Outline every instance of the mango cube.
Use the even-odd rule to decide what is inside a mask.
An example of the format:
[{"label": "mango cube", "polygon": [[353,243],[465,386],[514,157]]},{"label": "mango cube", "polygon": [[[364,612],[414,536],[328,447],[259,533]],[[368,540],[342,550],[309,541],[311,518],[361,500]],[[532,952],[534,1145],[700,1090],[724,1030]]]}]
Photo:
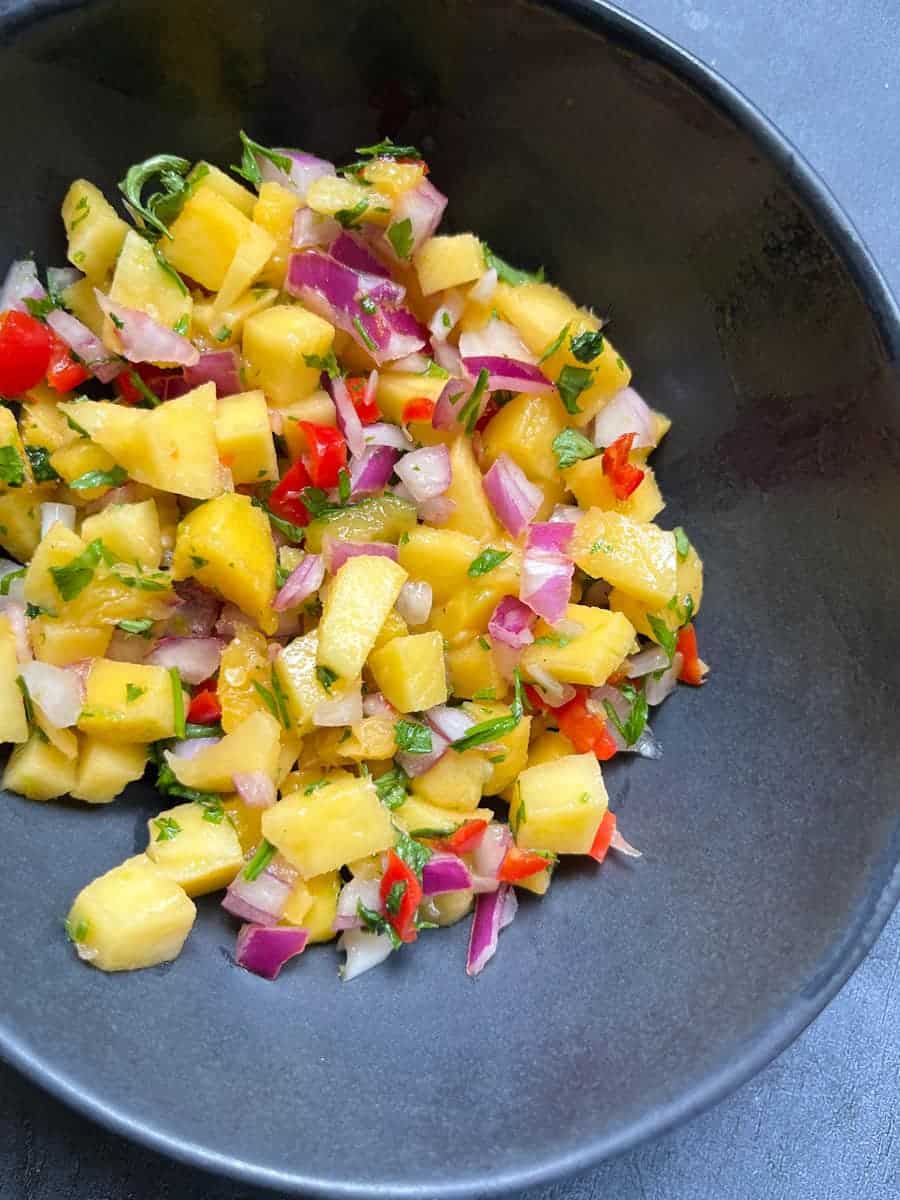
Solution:
[{"label": "mango cube", "polygon": [[242,868],[244,860],[238,835],[228,819],[208,820],[209,815],[199,804],[188,802],[164,811],[147,822],[149,838],[146,854],[166,876],[182,887],[189,897],[204,895],[227,886]]},{"label": "mango cube", "polygon": [[659,634],[650,621],[650,617],[674,634],[685,621],[687,612],[695,616],[700,610],[703,594],[703,563],[692,544],[684,561],[678,558],[675,595],[663,606],[649,606],[619,588],[613,588],[609,597],[610,608],[625,615],[638,632],[655,641],[659,641]]},{"label": "mango cube", "polygon": [[279,408],[287,407],[308,396],[318,388],[321,375],[321,367],[307,362],[307,358],[318,360],[325,359],[333,347],[334,329],[327,321],[297,305],[276,305],[248,318],[244,323],[243,348],[246,381],[250,387],[261,389],[271,404]]},{"label": "mango cube", "polygon": [[221,459],[229,466],[235,484],[257,484],[263,480],[278,480],[277,460],[267,405],[263,393],[257,390],[224,397],[218,400],[215,422],[215,432]]},{"label": "mango cube", "polygon": [[379,688],[391,704],[402,713],[423,711],[446,701],[448,694],[442,637],[437,631],[394,638],[381,648],[373,652],[369,659],[369,666]]},{"label": "mango cube", "polygon": [[651,522],[666,506],[652,469],[644,466],[645,476],[633,493],[623,501],[615,496],[608,476],[603,471],[602,455],[595,458],[578,462],[564,473],[566,485],[572,491],[581,507],[585,509],[596,507],[620,513],[637,522]]},{"label": "mango cube", "polygon": [[415,253],[414,262],[422,294],[426,296],[445,289],[471,282],[479,278],[485,271],[484,253],[480,240],[471,233],[433,236]]},{"label": "mango cube", "polygon": [[212,187],[199,187],[185,203],[179,215],[170,227],[171,239],[164,244],[167,260],[179,271],[195,280],[209,291],[218,291],[222,285],[239,245],[252,235],[253,226],[249,218]]},{"label": "mango cube", "polygon": [[468,578],[467,572],[481,549],[480,544],[476,539],[458,531],[419,525],[410,531],[407,538],[399,547],[399,562],[412,579],[427,580],[432,589],[433,603],[440,604],[449,599]]},{"label": "mango cube", "polygon": [[136,743],[147,743],[175,735],[173,679],[164,667],[98,659],[93,664],[87,678],[85,700],[77,725],[82,732],[98,737]]},{"label": "mango cube", "polygon": [[330,871],[310,879],[296,881],[281,917],[284,922],[301,926],[309,932],[309,943],[323,943],[333,940],[337,935],[333,927],[338,897],[343,883],[339,871]]},{"label": "mango cube", "polygon": [[406,572],[389,558],[361,555],[347,559],[334,578],[326,596],[318,631],[317,662],[343,679],[352,679],[359,676],[383,623],[394,604],[407,577]]},{"label": "mango cube", "polygon": [[146,745],[104,740],[93,737],[84,737],[81,742],[78,758],[76,781],[71,790],[72,796],[92,804],[109,803],[118,797],[128,784],[142,778],[148,757]]},{"label": "mango cube", "polygon": [[240,772],[263,772],[275,781],[280,747],[281,725],[269,712],[256,712],[247,717],[234,731],[226,734],[218,744],[206,748],[191,758],[181,758],[169,753],[167,760],[178,781],[185,786],[203,791],[224,792],[233,790],[233,775]]},{"label": "mango cube", "polygon": [[502,699],[509,691],[509,684],[498,668],[491,647],[489,637],[472,637],[449,649],[446,656],[451,691],[457,698],[487,700]]},{"label": "mango cube", "polygon": [[476,751],[457,752],[452,750],[445,753],[430,769],[411,779],[410,786],[414,797],[434,806],[467,813],[477,808],[482,796],[483,788],[490,771],[484,757]]},{"label": "mango cube", "polygon": [[471,439],[464,434],[459,434],[450,445],[450,455],[452,475],[451,483],[444,495],[456,505],[443,529],[456,530],[480,541],[489,542],[501,535],[482,486],[482,474],[474,455]]},{"label": "mango cube", "polygon": [[81,527],[81,539],[88,544],[98,538],[102,540],[107,549],[120,560],[134,563],[146,570],[157,569],[160,564],[162,549],[159,519],[156,503],[151,498],[137,503],[109,505],[99,512],[85,518]]},{"label": "mango cube", "polygon": [[570,552],[577,565],[593,578],[602,578],[623,592],[652,607],[663,607],[677,592],[677,560],[674,534],[663,530],[651,523],[638,523],[619,513],[593,508],[578,520],[570,545]]},{"label": "mango cube", "polygon": [[16,681],[19,671],[16,648],[16,640],[8,618],[0,614],[0,743],[22,743],[28,740],[28,728],[23,695]]},{"label": "mango cube", "polygon": [[185,319],[190,320],[193,304],[190,292],[181,287],[157,256],[153,246],[142,236],[132,229],[126,236],[117,259],[109,295],[111,300],[147,314],[154,320],[169,330]]},{"label": "mango cube", "polygon": [[97,187],[84,179],[78,179],[71,184],[62,204],[62,217],[68,239],[68,260],[92,281],[102,283],[113,265],[129,229],[125,221],[121,219]]},{"label": "mango cube", "polygon": [[318,631],[314,630],[295,639],[279,652],[274,668],[281,686],[285,694],[294,729],[301,735],[312,729],[314,710],[329,698],[317,675]]},{"label": "mango cube", "polygon": [[492,820],[495,813],[485,808],[477,808],[473,810],[452,809],[430,803],[419,795],[410,795],[407,800],[393,811],[392,818],[395,824],[404,831],[415,836],[443,836],[451,834],[466,820]]},{"label": "mango cube", "polygon": [[18,793],[29,799],[42,802],[68,794],[74,785],[76,776],[75,761],[49,742],[43,740],[35,733],[27,741],[16,746],[8,760],[2,778],[2,787],[9,791]]},{"label": "mango cube", "polygon": [[630,622],[620,613],[589,606],[568,605],[565,619],[583,625],[585,632],[569,639],[559,636],[542,620],[535,627],[535,642],[525,648],[521,660],[523,677],[533,682],[540,682],[533,669],[549,673],[560,682],[592,686],[601,686],[626,658],[633,644],[635,632]]},{"label": "mango cube", "polygon": [[557,483],[559,476],[558,460],[552,448],[553,439],[568,426],[568,418],[564,407],[557,395],[543,396],[521,394],[516,396],[493,417],[484,431],[483,438],[485,470],[491,466],[501,454],[507,454],[525,473],[532,481]]},{"label": "mango cube", "polygon": [[527,849],[546,850],[558,854],[586,854],[590,849],[599,826],[608,806],[608,799],[599,762],[593,754],[587,753],[559,758],[554,761],[527,768],[519,775],[510,806],[510,825],[514,832],[517,845]]}]

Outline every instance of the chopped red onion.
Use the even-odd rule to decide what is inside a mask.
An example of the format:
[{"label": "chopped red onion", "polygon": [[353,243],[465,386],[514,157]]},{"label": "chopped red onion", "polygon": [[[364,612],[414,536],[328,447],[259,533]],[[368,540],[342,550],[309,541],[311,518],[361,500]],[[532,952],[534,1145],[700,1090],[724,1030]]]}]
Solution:
[{"label": "chopped red onion", "polygon": [[221,737],[206,737],[202,738],[193,738],[176,741],[173,745],[171,753],[177,758],[184,759],[192,759],[205,750],[217,745],[222,739]]},{"label": "chopped red onion", "polygon": [[[365,442],[368,447],[384,446],[403,451],[409,450],[414,444],[413,438],[400,426],[384,422],[377,422],[364,427]],[[371,373],[377,376],[377,372]]]},{"label": "chopped red onion", "polygon": [[428,358],[422,353],[417,352],[392,362],[390,367],[394,371],[412,374],[424,374],[428,370],[432,360]]},{"label": "chopped red onion", "polygon": [[432,751],[424,753],[398,752],[395,757],[397,762],[410,777],[415,777],[424,773],[438,761],[448,749],[450,739],[445,737],[431,725]]},{"label": "chopped red onion", "polygon": [[24,604],[3,596],[4,603],[2,611],[8,620],[14,636],[17,660],[21,664],[30,663],[33,657],[31,648],[28,621]]},{"label": "chopped red onion", "polygon": [[626,672],[629,678],[639,678],[657,671],[664,671],[670,666],[668,654],[661,646],[649,645],[638,653],[631,656],[626,660]]},{"label": "chopped red onion", "polygon": [[558,505],[554,507],[549,519],[550,523],[577,523],[584,514],[583,510],[576,506],[572,505]]},{"label": "chopped red onion", "polygon": [[390,278],[390,271],[371,251],[365,244],[345,231],[341,231],[327,249],[332,258],[355,271],[367,274]]},{"label": "chopped red onion", "polygon": [[276,925],[281,916],[291,891],[291,884],[281,878],[269,868],[264,869],[253,881],[245,879],[243,867],[228,888],[222,902],[222,907],[231,914],[243,920],[269,926]]},{"label": "chopped red onion", "polygon": [[54,296],[58,296],[65,290],[85,277],[82,272],[73,267],[48,267],[46,273],[48,284],[48,289]]},{"label": "chopped red onion", "polygon": [[594,444],[599,447],[608,446],[627,433],[636,433],[633,448],[656,446],[656,422],[652,411],[636,391],[629,387],[617,392],[598,414],[594,422],[593,437]]},{"label": "chopped red onion", "polygon": [[501,454],[483,478],[483,489],[496,514],[509,533],[514,537],[521,535],[536,513],[543,500],[543,494],[540,487],[530,481],[520,467],[507,454]]},{"label": "chopped red onion", "polygon": [[[478,894],[475,899],[475,908],[471,928],[467,958],[466,973],[470,976],[478,975],[490,959],[495,953],[509,885],[500,884],[496,891]],[[510,921],[512,916],[507,909]]]},{"label": "chopped red onion", "polygon": [[418,502],[433,499],[447,491],[452,482],[452,472],[449,451],[445,444],[439,444],[432,446],[425,446],[403,456],[395,467],[396,474],[408,488],[413,498]]},{"label": "chopped red onion", "polygon": [[400,452],[392,446],[374,445],[368,447],[357,457],[352,457],[349,470],[350,476],[350,494],[352,499],[362,496],[381,493],[394,471],[394,467]]},{"label": "chopped red onion", "polygon": [[358,680],[355,685],[348,688],[346,692],[339,697],[320,702],[314,711],[313,724],[317,727],[331,728],[359,723],[363,717],[361,685]]},{"label": "chopped red onion", "polygon": [[[412,236],[410,253],[414,254],[434,233],[439,225],[447,204],[447,197],[438,191],[427,179],[423,179],[417,186],[402,193],[394,203],[390,224],[395,225],[409,219]],[[382,238],[385,250],[390,252],[392,259],[397,260],[397,256],[386,231]]]},{"label": "chopped red onion", "polygon": [[395,605],[396,611],[409,626],[421,626],[427,622],[431,612],[432,604],[432,588],[428,582],[407,580],[402,586]]},{"label": "chopped red onion", "polygon": [[564,555],[567,554],[567,547],[575,529],[574,523],[559,521],[532,523],[528,528],[527,548]]},{"label": "chopped red onion", "polygon": [[308,930],[287,926],[270,928],[263,924],[247,923],[243,925],[237,936],[235,955],[235,960],[239,966],[268,980],[276,979],[285,963],[303,952],[309,937]]},{"label": "chopped red onion", "polygon": [[215,383],[217,397],[220,398],[240,393],[243,389],[239,375],[239,366],[237,354],[232,348],[201,353],[196,364],[185,368],[183,377],[191,390],[207,382]]},{"label": "chopped red onion", "polygon": [[364,879],[356,877],[344,885],[338,897],[335,916],[331,927],[336,931],[360,928],[363,924],[358,914],[358,906],[360,902],[365,907],[379,913],[383,910],[380,892],[380,879]]},{"label": "chopped red onion", "polygon": [[361,456],[366,447],[362,424],[351,399],[345,380],[340,376],[329,381],[328,387],[335,405],[337,425],[346,440],[351,454],[355,456]]},{"label": "chopped red onion", "polygon": [[326,534],[323,538],[323,553],[328,570],[334,575],[349,558],[360,556],[375,556],[388,557],[397,562],[398,556],[398,549],[396,545],[384,542],[357,543],[341,541]]},{"label": "chopped red onion", "polygon": [[511,924],[517,913],[519,905],[514,887],[509,887],[504,897],[499,926],[500,932],[510,924]]},{"label": "chopped red onion", "polygon": [[535,620],[535,615],[528,607],[515,597],[505,596],[499,602],[495,608],[488,625],[488,631],[494,643],[500,642],[517,649],[521,648],[533,642],[534,638],[531,628]]},{"label": "chopped red onion", "polygon": [[487,390],[491,392],[501,390],[507,390],[515,392],[526,392],[532,395],[548,395],[556,392],[556,387],[534,364],[506,357],[491,355],[467,356],[463,353],[463,365],[472,378],[476,378],[482,369],[488,372]]},{"label": "chopped red onion", "polygon": [[465,735],[475,722],[471,716],[461,708],[447,705],[436,705],[423,714],[430,727],[449,743]]},{"label": "chopped red onion", "polygon": [[478,281],[469,289],[468,299],[480,305],[486,306],[492,300],[498,281],[498,275],[496,269],[492,267],[485,271]]},{"label": "chopped red onion", "polygon": [[392,363],[420,350],[428,342],[428,331],[408,309],[400,308],[390,309],[386,308],[380,311],[387,331],[387,339],[381,351],[381,357],[383,361]]},{"label": "chopped red onion", "polygon": [[462,379],[466,373],[457,347],[449,343],[433,337],[432,345],[435,361],[452,376],[458,379]]},{"label": "chopped red onion", "polygon": [[454,854],[446,852],[434,852],[423,868],[422,879],[423,895],[431,896],[453,891],[469,889],[472,885],[472,877],[464,862]]},{"label": "chopped red onion", "polygon": [[341,226],[331,218],[318,214],[307,208],[301,207],[295,211],[292,225],[291,238],[291,248],[296,251],[328,245],[341,233]]},{"label": "chopped red onion", "polygon": [[188,637],[168,637],[161,640],[145,660],[147,664],[177,669],[183,682],[193,686],[203,682],[215,674],[218,670],[224,643],[221,638],[207,637],[202,638]]},{"label": "chopped red onion", "polygon": [[75,726],[83,704],[83,686],[78,676],[70,670],[43,662],[31,661],[21,665],[20,674],[26,685],[31,698],[52,725],[60,729]]},{"label": "chopped red onion", "polygon": [[529,548],[524,555],[520,583],[520,599],[539,616],[551,624],[556,624],[564,618],[570,600],[574,566],[571,560],[559,554],[546,553]]},{"label": "chopped red onion", "polygon": [[547,670],[538,664],[532,663],[529,667],[529,672],[534,682],[539,688],[546,703],[552,708],[558,708],[569,702],[576,694],[576,690],[572,685],[560,682]]},{"label": "chopped red onion", "polygon": [[336,170],[332,163],[302,151],[279,148],[274,152],[290,160],[290,170],[285,172],[269,159],[261,155],[255,156],[263,182],[276,182],[305,201],[306,194],[309,187],[316,179],[328,175],[336,175]]},{"label": "chopped red onion", "polygon": [[505,824],[497,822],[490,822],[481,840],[474,850],[472,856],[474,871],[480,877],[496,880],[500,867],[513,840],[509,827]]},{"label": "chopped red onion", "polygon": [[365,717],[385,717],[393,719],[397,716],[397,711],[386,699],[381,692],[368,693],[363,696],[363,712]]},{"label": "chopped red onion", "polygon": [[[193,580],[189,579],[175,583],[175,589],[179,599],[178,607],[170,620],[170,624],[176,632],[198,637],[209,637],[215,628],[217,620],[222,609],[222,602],[211,592]],[[226,636],[234,636],[233,631]]]},{"label": "chopped red onion", "polygon": [[522,341],[517,330],[511,325],[494,317],[480,330],[462,332],[459,339],[459,350],[464,360],[470,357],[480,357],[484,356],[514,360],[527,365],[535,365],[537,361]]},{"label": "chopped red onion", "polygon": [[645,695],[649,705],[654,706],[661,704],[675,689],[684,662],[683,655],[679,652],[675,652],[672,662],[658,679],[651,675],[646,679],[644,687]]},{"label": "chopped red onion", "polygon": [[102,342],[90,329],[74,316],[60,309],[54,309],[46,315],[46,323],[60,339],[81,359],[84,366],[101,382],[108,383],[122,371],[122,361],[116,356],[112,356]]},{"label": "chopped red onion", "polygon": [[248,807],[264,809],[272,807],[276,802],[277,797],[275,785],[272,779],[264,770],[234,773],[232,780],[235,789],[241,799]]},{"label": "chopped red onion", "polygon": [[617,825],[613,832],[610,844],[611,848],[629,857],[638,858],[642,858],[642,852],[638,850],[622,836]]},{"label": "chopped red onion", "polygon": [[114,302],[96,287],[94,293],[100,307],[106,315],[115,318],[114,325],[125,358],[132,362],[172,363],[187,366],[195,365],[200,358],[199,350],[186,338],[163,326],[141,311]]},{"label": "chopped red onion", "polygon": [[307,554],[292,572],[277,594],[272,606],[275,612],[282,612],[299,605],[321,587],[325,573],[325,565],[323,556],[319,554]]},{"label": "chopped red onion", "polygon": [[458,322],[465,306],[466,298],[460,290],[453,288],[444,292],[441,303],[435,311],[428,325],[434,341],[444,343]]},{"label": "chopped red onion", "polygon": [[472,390],[473,385],[471,380],[463,380],[451,377],[445,385],[436,403],[432,416],[432,426],[436,429],[452,429],[458,422],[458,416]]},{"label": "chopped red onion", "polygon": [[40,505],[41,523],[41,538],[43,538],[52,526],[58,522],[71,532],[75,529],[76,509],[73,505],[45,502]]},{"label": "chopped red onion", "polygon": [[390,954],[393,948],[391,940],[387,934],[373,933],[363,929],[351,929],[343,932],[337,942],[337,949],[346,952],[346,962],[339,970],[342,981],[346,983],[383,962]]},{"label": "chopped red onion", "polygon": [[456,508],[456,501],[443,496],[421,502],[418,506],[418,514],[423,521],[436,526],[443,526],[449,521]]},{"label": "chopped red onion", "polygon": [[28,307],[24,304],[25,299],[42,300],[47,298],[47,292],[39,280],[35,262],[30,260],[18,260],[11,264],[0,291],[0,312],[10,310],[26,312]]}]

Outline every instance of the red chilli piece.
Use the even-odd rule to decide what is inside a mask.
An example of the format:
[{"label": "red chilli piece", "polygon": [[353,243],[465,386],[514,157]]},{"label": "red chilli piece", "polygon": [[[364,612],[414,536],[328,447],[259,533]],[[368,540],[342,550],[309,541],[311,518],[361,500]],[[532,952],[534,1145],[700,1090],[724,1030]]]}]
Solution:
[{"label": "red chilli piece", "polygon": [[615,497],[621,501],[628,499],[644,479],[645,472],[629,462],[628,456],[637,435],[633,431],[619,437],[605,449],[602,458],[602,471],[609,480]]},{"label": "red chilli piece", "polygon": [[616,827],[616,816],[608,809],[602,819],[597,831],[593,844],[588,852],[589,856],[595,859],[598,863],[602,863],[605,859],[609,850]]},{"label": "red chilli piece", "polygon": [[[380,885],[380,895],[386,918],[400,939],[406,943],[416,940],[418,931],[415,927],[414,918],[423,896],[422,887],[415,873],[392,849],[388,854],[388,861]],[[397,910],[393,912],[388,909],[388,900],[393,889],[398,884],[404,884],[399,902],[392,906]]]}]

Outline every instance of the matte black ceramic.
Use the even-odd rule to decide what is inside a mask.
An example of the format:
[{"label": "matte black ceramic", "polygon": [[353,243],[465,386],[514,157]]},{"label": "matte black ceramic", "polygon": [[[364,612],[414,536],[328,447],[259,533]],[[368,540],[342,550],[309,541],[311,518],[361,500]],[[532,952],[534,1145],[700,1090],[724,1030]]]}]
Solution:
[{"label": "matte black ceramic", "polygon": [[210,898],[182,957],[170,967],[110,978],[77,963],[60,922],[77,889],[140,846],[155,799],[147,788],[102,811],[4,798],[1,809],[0,1045],[11,1060],[53,1092],[115,1129],[196,1164],[285,1190],[340,1197],[478,1197],[583,1168],[697,1111],[739,1084],[794,1037],[841,985],[873,940],[898,896],[897,714],[900,709],[900,460],[896,310],[864,248],[821,184],[757,112],[710,72],[630,20],[592,3],[342,2],[2,3],[0,82],[4,159],[0,259],[32,250],[50,264],[63,259],[57,207],[69,179],[84,174],[110,190],[128,164],[160,150],[235,162],[241,125],[263,142],[301,145],[340,159],[385,133],[424,145],[456,228],[476,228],[509,260],[536,267],[605,314],[645,396],[675,419],[656,464],[668,501],[664,522],[685,524],[706,556],[708,584],[699,637],[713,674],[703,691],[682,690],[655,718],[664,761],[615,763],[606,771],[613,805],[644,860],[566,866],[546,899],[524,902],[495,959],[475,983],[464,975],[466,927],[430,937],[349,986],[339,985],[332,949],[312,950],[273,986],[232,966],[233,927]]}]

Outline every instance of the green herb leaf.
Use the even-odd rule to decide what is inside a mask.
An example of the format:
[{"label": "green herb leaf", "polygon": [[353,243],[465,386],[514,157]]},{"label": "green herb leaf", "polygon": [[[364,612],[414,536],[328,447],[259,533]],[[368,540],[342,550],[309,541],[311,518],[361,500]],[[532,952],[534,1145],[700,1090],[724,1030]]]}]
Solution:
[{"label": "green herb leaf", "polygon": [[513,286],[517,286],[531,282],[544,282],[544,267],[539,268],[537,272],[532,273],[514,268],[493,252],[487,245],[483,244],[484,257],[487,268],[492,268],[497,271],[498,279]]},{"label": "green herb leaf", "polygon": [[26,481],[26,474],[24,461],[15,446],[11,445],[0,446],[0,478],[9,488],[20,488]]},{"label": "green herb leaf", "polygon": [[669,627],[665,620],[651,613],[647,613],[647,619],[656,640],[666,653],[671,664],[675,652],[677,641],[677,636]]},{"label": "green herb leaf", "polygon": [[525,707],[525,703],[524,692],[521,677],[520,668],[516,667],[513,671],[514,697],[511,707],[511,715],[517,725],[522,718]]},{"label": "green herb leaf", "polygon": [[180,673],[177,667],[171,667],[168,671],[170,678],[173,700],[174,724],[175,736],[180,739],[185,738],[185,715],[184,700]]},{"label": "green herb leaf", "polygon": [[141,396],[147,407],[157,407],[161,401],[156,395],[147,385],[139,373],[133,369],[128,369],[127,374],[131,382]]},{"label": "green herb leaf", "polygon": [[575,367],[567,364],[562,370],[557,382],[559,394],[567,411],[571,414],[576,414],[582,411],[577,402],[580,395],[591,383],[593,376],[592,370],[586,367]]},{"label": "green herb leaf", "polygon": [[408,217],[400,221],[393,223],[388,227],[387,236],[398,258],[402,260],[408,260],[411,256],[413,241],[412,219]]},{"label": "green herb leaf", "polygon": [[368,350],[373,353],[377,350],[377,346],[365,328],[359,316],[352,319],[352,324],[357,331],[363,343]]},{"label": "green herb leaf", "polygon": [[174,839],[182,830],[181,826],[174,818],[168,817],[161,817],[154,820],[154,824],[158,831],[155,841],[160,842]]},{"label": "green herb leaf", "polygon": [[306,365],[325,372],[333,379],[341,376],[341,371],[333,351],[329,351],[325,357],[313,354],[304,354],[303,358]]},{"label": "green herb leaf", "polygon": [[647,700],[644,692],[629,684],[623,684],[620,690],[622,694],[629,703],[630,711],[624,723],[612,703],[608,700],[604,700],[604,708],[608,716],[628,746],[635,745],[646,725],[649,709]]},{"label": "green herb leaf", "polygon": [[61,478],[50,462],[50,450],[44,446],[26,445],[24,448],[30,463],[33,477],[36,483],[55,482]]},{"label": "green herb leaf", "polygon": [[[173,155],[159,154],[130,167],[118,185],[127,202],[128,207],[142,231],[154,230],[156,234],[171,237],[167,226],[178,214],[192,189],[187,177],[191,164],[185,159]],[[161,189],[150,194],[146,201],[141,201],[145,185],[157,176]]]},{"label": "green herb leaf", "polygon": [[278,516],[271,511],[265,501],[259,497],[252,497],[251,503],[266,513],[272,526],[285,536],[288,540],[297,544],[301,544],[305,537],[305,529],[285,519]]},{"label": "green herb leaf", "polygon": [[357,906],[357,913],[365,930],[372,933],[387,935],[391,940],[393,948],[397,949],[402,945],[402,941],[388,920],[381,914],[376,911],[365,906],[362,901],[358,899]]},{"label": "green herb leaf", "polygon": [[603,352],[604,340],[603,334],[599,331],[585,331],[571,339],[570,346],[572,352],[577,361],[584,363],[591,363]]},{"label": "green herb leaf", "polygon": [[26,567],[8,572],[0,579],[0,595],[8,597],[11,584],[16,580],[24,577],[26,573]]},{"label": "green herb leaf", "polygon": [[684,529],[679,526],[674,529],[675,542],[677,555],[679,559],[683,561],[687,559],[690,551],[691,545]]},{"label": "green herb leaf", "polygon": [[479,418],[482,398],[486,390],[489,378],[489,373],[486,368],[481,368],[476,383],[469,397],[461,409],[459,415],[459,420],[464,426],[467,433],[471,435],[474,431]]},{"label": "green herb leaf", "polygon": [[554,634],[543,635],[535,639],[534,645],[545,645],[563,648],[570,643],[571,638],[565,635]]},{"label": "green herb leaf", "polygon": [[472,699],[475,700],[496,700],[496,690],[493,688],[486,688],[478,690],[474,693]]},{"label": "green herb leaf", "polygon": [[116,623],[118,628],[127,633],[146,638],[150,638],[154,623],[152,619],[148,618],[142,619],[125,619],[121,620]]},{"label": "green herb leaf", "polygon": [[417,722],[401,719],[395,723],[395,738],[398,749],[414,754],[430,753],[433,748],[432,732],[428,727]]},{"label": "green herb leaf", "polygon": [[203,724],[186,722],[184,739],[189,740],[205,739],[223,736],[224,732],[220,724]]},{"label": "green herb leaf", "polygon": [[[177,270],[167,261],[158,246],[154,246],[153,250],[159,267],[175,284],[181,295],[185,297],[189,295],[188,289]],[[189,327],[189,316],[185,313],[178,323],[184,322],[184,329],[175,328],[175,332],[184,335]]]},{"label": "green herb leaf", "polygon": [[287,697],[282,686],[280,679],[273,664],[271,668],[271,673],[270,677],[272,688],[272,693],[275,699],[277,708],[277,716],[284,728],[289,729],[292,725],[288,704]]},{"label": "green herb leaf", "polygon": [[479,645],[483,651],[490,651],[491,647],[487,639],[483,636],[479,636],[478,641]]},{"label": "green herb leaf", "polygon": [[351,229],[359,225],[361,217],[365,214],[369,207],[369,202],[367,198],[363,197],[352,208],[338,210],[334,215],[339,224],[345,229]]},{"label": "green herb leaf", "polygon": [[589,439],[576,429],[569,427],[558,433],[551,443],[553,452],[556,456],[559,469],[564,470],[572,466],[576,461],[591,459],[598,453],[597,449]]},{"label": "green herb leaf", "polygon": [[246,881],[251,882],[256,879],[269,864],[277,852],[276,847],[264,837],[255,853],[243,871],[243,877]]},{"label": "green herb leaf", "polygon": [[568,333],[570,327],[570,323],[564,326],[553,340],[545,349],[537,362],[541,364],[555,354],[561,347]]},{"label": "green herb leaf", "polygon": [[69,487],[74,490],[87,490],[98,487],[116,488],[128,479],[128,473],[118,465],[108,470],[95,470],[87,472],[69,483]]},{"label": "green herb leaf", "polygon": [[304,795],[308,795],[312,794],[323,787],[328,786],[328,780],[323,777],[311,783],[304,788]]},{"label": "green herb leaf", "polygon": [[[43,321],[49,313],[61,306],[52,298],[48,296],[40,299],[35,299],[27,297],[22,300],[29,314],[36,319]],[[70,227],[74,229],[83,217],[79,217]]]},{"label": "green herb leaf", "polygon": [[521,795],[521,789],[517,783],[515,792],[519,802],[516,808],[514,820],[514,826],[512,821],[510,822],[511,830],[516,837],[522,824],[527,820],[527,816],[525,802]]},{"label": "green herb leaf", "polygon": [[107,553],[100,539],[94,539],[83,552],[62,566],[51,566],[49,570],[57,590],[64,601],[73,600],[90,584],[96,568]]},{"label": "green herb leaf", "polygon": [[450,743],[451,748],[460,753],[472,748],[494,741],[515,729],[520,720],[514,715],[497,717],[474,725],[461,737]]},{"label": "green herb leaf", "polygon": [[215,341],[222,343],[226,342],[232,337],[232,328],[223,325],[220,329],[213,334]]},{"label": "green herb leaf", "polygon": [[511,551],[500,551],[489,546],[477,556],[469,565],[467,573],[470,577],[479,577],[491,571],[511,556]]},{"label": "green herb leaf", "polygon": [[408,882],[405,880],[397,880],[390,888],[384,902],[386,911],[394,916],[398,914],[405,895],[408,889]]},{"label": "green herb leaf", "polygon": [[326,666],[317,666],[316,671],[317,678],[320,684],[326,692],[330,692],[331,688],[339,677],[336,672]]},{"label": "green herb leaf", "polygon": [[421,882],[423,869],[432,856],[432,851],[426,846],[416,840],[403,831],[398,831],[398,839],[393,849],[398,856],[415,874]]},{"label": "green herb leaf", "polygon": [[190,320],[187,314],[183,314],[173,325],[173,331],[181,336],[186,336],[188,332],[190,324]]},{"label": "green herb leaf", "polygon": [[209,560],[200,556],[191,553],[190,557],[193,567],[198,570],[208,565]]},{"label": "green herb leaf", "polygon": [[415,146],[409,145],[396,145],[389,136],[378,143],[367,147],[355,147],[355,152],[367,159],[380,158],[395,159],[399,158],[421,160],[423,156]]},{"label": "green herb leaf", "polygon": [[243,147],[241,165],[232,165],[231,169],[253,185],[258,187],[262,183],[262,178],[256,155],[265,158],[283,172],[289,175],[291,168],[291,161],[288,157],[262,145],[252,140],[242,129],[239,136]]},{"label": "green herb leaf", "polygon": [[396,764],[391,770],[385,773],[374,781],[377,794],[379,799],[388,809],[393,810],[401,806],[407,799],[406,785],[408,781],[408,777],[405,771]]},{"label": "green herb leaf", "polygon": [[340,501],[343,505],[350,499],[351,487],[350,475],[348,469],[341,467],[338,473],[338,492]]},{"label": "green herb leaf", "polygon": [[68,937],[72,942],[80,943],[86,940],[89,930],[89,924],[86,920],[82,919],[73,927],[69,919],[65,923],[65,930]]},{"label": "green herb leaf", "polygon": [[126,683],[126,703],[131,703],[135,701],[145,694],[147,689],[133,684],[129,682],[130,683]]}]

